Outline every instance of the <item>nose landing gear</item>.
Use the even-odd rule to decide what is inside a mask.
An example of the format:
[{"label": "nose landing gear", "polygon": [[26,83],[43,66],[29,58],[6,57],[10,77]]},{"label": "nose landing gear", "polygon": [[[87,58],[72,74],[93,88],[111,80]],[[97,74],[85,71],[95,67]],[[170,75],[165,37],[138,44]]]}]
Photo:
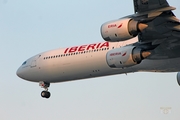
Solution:
[{"label": "nose landing gear", "polygon": [[49,98],[51,95],[49,91],[48,92],[48,88],[50,85],[51,84],[43,81],[40,81],[39,83],[39,87],[40,86],[45,89],[45,90],[41,92],[41,96],[44,98]]}]

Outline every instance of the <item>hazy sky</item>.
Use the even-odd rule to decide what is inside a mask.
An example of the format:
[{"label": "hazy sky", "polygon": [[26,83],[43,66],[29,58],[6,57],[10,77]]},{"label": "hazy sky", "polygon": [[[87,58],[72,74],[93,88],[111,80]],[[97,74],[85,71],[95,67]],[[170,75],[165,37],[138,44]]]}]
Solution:
[{"label": "hazy sky", "polygon": [[[62,83],[51,84],[50,89],[51,95],[52,95],[50,99],[44,99],[40,97],[40,94],[43,89],[39,87],[38,83],[34,83],[23,80],[16,76],[16,70],[26,59],[38,53],[52,49],[62,47],[66,47],[103,41],[100,34],[100,27],[104,22],[126,16],[126,15],[133,14],[133,0],[78,0],[74,1],[70,0],[0,0],[0,51],[1,49],[0,66],[0,120],[83,120],[179,120],[180,116],[180,88],[177,83],[176,78],[176,73],[136,73],[125,75],[118,75],[84,80]],[[180,19],[180,7],[179,0],[168,0],[169,4],[178,8],[174,12]]]}]

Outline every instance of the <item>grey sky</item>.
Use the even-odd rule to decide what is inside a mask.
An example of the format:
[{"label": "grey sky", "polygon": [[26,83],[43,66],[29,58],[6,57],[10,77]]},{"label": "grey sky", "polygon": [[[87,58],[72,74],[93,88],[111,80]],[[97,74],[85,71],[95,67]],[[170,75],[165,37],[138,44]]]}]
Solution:
[{"label": "grey sky", "polygon": [[[62,47],[66,47],[103,41],[100,34],[100,27],[104,22],[126,16],[126,15],[133,14],[133,0],[97,0],[80,0],[76,1],[64,0],[9,0],[0,0],[0,35],[1,65],[0,69],[1,73],[0,80],[0,120],[18,120],[22,119],[31,120],[86,120],[165,120],[179,120],[180,116],[179,112],[180,110],[180,88],[177,84],[176,79],[176,73],[134,73],[126,75],[118,75],[91,79],[69,82],[53,84],[50,85],[51,98],[47,100],[40,97],[40,93],[43,89],[39,88],[38,83],[33,83],[22,80],[16,76],[16,70],[26,59],[38,53],[52,49]],[[180,7],[179,0],[168,0],[169,4],[178,8],[174,12],[180,19]],[[166,115],[164,109],[168,109],[169,111]]]}]

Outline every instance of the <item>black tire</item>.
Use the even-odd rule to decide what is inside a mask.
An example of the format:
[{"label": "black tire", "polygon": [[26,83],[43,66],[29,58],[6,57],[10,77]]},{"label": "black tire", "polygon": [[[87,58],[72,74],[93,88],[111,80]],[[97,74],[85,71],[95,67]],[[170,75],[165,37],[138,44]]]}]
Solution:
[{"label": "black tire", "polygon": [[43,97],[43,99],[46,95],[46,91],[42,91],[41,93],[41,97]]},{"label": "black tire", "polygon": [[46,91],[46,98],[49,98],[51,96],[50,92]]},{"label": "black tire", "polygon": [[49,93],[51,92],[46,91],[42,91],[41,94],[42,97],[45,98],[49,98],[51,94]]}]

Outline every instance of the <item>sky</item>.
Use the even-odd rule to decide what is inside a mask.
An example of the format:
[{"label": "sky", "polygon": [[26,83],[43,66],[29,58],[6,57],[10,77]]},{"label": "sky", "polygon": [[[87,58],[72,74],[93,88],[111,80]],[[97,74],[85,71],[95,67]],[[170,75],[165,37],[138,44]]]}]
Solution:
[{"label": "sky", "polygon": [[[105,22],[123,17],[134,13],[133,0],[85,0],[77,0],[75,1],[69,0],[0,0],[0,51],[1,49],[0,64],[0,120],[18,120],[22,119],[29,120],[110,120],[179,120],[180,116],[179,112],[180,110],[180,88],[177,83],[176,76],[177,73],[148,73],[144,72],[118,75],[68,82],[51,84],[49,90],[51,93],[51,99],[45,99],[41,98],[40,94],[43,89],[36,83],[29,82],[19,78],[16,75],[16,71],[23,62],[30,57],[39,53],[52,49],[72,46],[99,42],[103,41],[100,34],[100,26]],[[180,7],[179,0],[168,0],[169,4],[177,8],[174,12],[179,19],[180,17]]]}]

